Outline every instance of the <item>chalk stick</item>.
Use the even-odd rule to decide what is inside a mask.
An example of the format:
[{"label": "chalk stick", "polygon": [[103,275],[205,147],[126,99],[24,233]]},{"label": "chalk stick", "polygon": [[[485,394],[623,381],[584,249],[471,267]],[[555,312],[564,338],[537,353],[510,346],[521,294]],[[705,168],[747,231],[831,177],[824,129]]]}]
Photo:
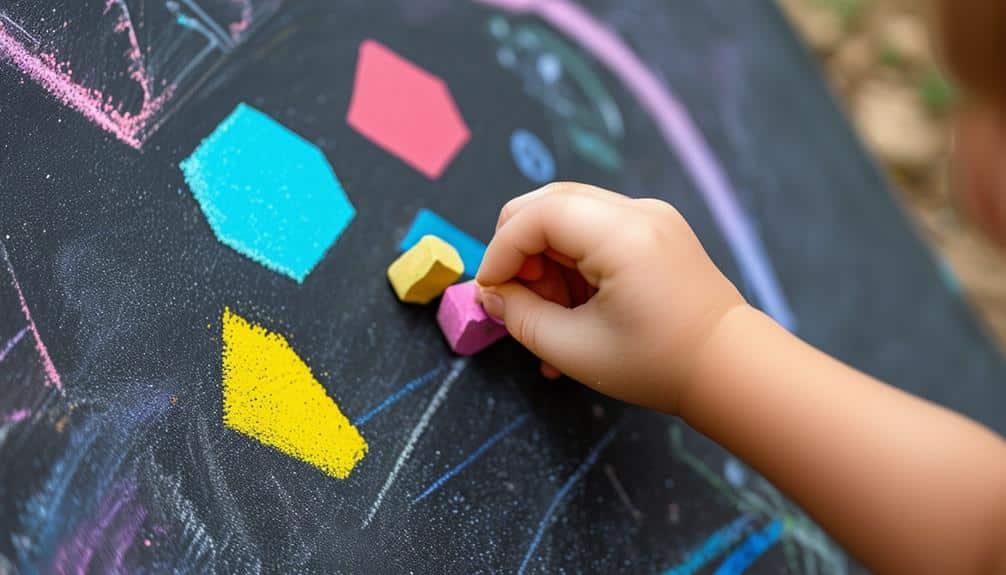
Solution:
[{"label": "chalk stick", "polygon": [[391,264],[387,271],[388,278],[398,298],[403,302],[425,304],[437,297],[461,276],[464,270],[464,264],[458,252],[449,244],[436,236],[426,235]]},{"label": "chalk stick", "polygon": [[506,328],[486,314],[478,298],[479,289],[474,280],[451,286],[444,292],[437,315],[439,325],[452,350],[461,355],[468,356],[479,352],[507,335]]}]

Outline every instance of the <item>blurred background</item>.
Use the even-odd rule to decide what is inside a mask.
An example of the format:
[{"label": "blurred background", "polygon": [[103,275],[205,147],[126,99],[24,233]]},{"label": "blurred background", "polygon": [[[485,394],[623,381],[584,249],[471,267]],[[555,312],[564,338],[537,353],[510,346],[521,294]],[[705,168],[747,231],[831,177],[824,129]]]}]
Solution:
[{"label": "blurred background", "polygon": [[1006,349],[1006,258],[956,209],[948,173],[953,142],[952,118],[958,95],[952,78],[941,67],[933,23],[919,0],[777,0],[817,57],[837,99],[877,161],[885,169],[906,212],[912,216],[920,232],[982,318],[1002,351]]}]

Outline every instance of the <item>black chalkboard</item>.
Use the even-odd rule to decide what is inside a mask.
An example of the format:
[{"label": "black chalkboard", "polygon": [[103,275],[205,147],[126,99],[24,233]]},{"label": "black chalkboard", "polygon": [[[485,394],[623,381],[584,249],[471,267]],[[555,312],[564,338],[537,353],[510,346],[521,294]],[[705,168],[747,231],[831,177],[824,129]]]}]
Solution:
[{"label": "black chalkboard", "polygon": [[[678,420],[614,403],[571,382],[550,383],[537,376],[535,359],[508,340],[467,361],[452,356],[435,323],[436,308],[401,305],[384,275],[418,210],[430,209],[485,242],[503,202],[552,175],[548,165],[517,166],[511,151],[515,131],[530,133],[550,152],[556,178],[587,181],[628,194],[670,200],[686,215],[712,256],[748,297],[808,341],[870,373],[1006,432],[1004,365],[931,255],[924,249],[836,108],[813,64],[771,2],[541,1],[181,1],[8,2],[0,10],[0,514],[0,572],[481,573],[665,572],[841,573],[862,570],[765,480]],[[357,216],[302,283],[270,270],[218,242],[178,166],[241,102],[254,107],[321,148],[354,206]],[[221,316],[225,308],[286,338],[350,420],[386,405],[358,427],[370,450],[343,481],[224,426],[222,419]],[[346,124],[360,44],[371,39],[446,81],[472,137],[437,178],[428,178]],[[139,64],[153,81],[144,89],[136,74]]]}]

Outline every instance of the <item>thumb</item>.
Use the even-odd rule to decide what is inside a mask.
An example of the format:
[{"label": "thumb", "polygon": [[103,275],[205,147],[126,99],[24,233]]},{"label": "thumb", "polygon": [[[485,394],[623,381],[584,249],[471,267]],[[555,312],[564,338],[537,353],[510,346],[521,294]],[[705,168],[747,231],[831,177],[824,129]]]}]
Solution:
[{"label": "thumb", "polygon": [[591,329],[582,309],[571,309],[545,299],[530,289],[516,282],[510,282],[482,290],[482,300],[487,313],[503,320],[508,332],[531,352],[564,373],[582,381],[582,377],[589,379],[599,355],[590,350],[600,339],[591,335],[596,329]]}]

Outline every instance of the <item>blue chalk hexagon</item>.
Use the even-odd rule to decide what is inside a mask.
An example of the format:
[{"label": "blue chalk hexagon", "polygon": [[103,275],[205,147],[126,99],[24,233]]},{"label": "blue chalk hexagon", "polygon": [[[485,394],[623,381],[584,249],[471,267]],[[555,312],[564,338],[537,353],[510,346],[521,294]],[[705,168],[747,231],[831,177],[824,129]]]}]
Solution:
[{"label": "blue chalk hexagon", "polygon": [[180,165],[184,177],[218,239],[227,246],[271,269],[302,282],[354,218],[355,210],[323,153],[314,145],[258,110],[242,102]]}]

